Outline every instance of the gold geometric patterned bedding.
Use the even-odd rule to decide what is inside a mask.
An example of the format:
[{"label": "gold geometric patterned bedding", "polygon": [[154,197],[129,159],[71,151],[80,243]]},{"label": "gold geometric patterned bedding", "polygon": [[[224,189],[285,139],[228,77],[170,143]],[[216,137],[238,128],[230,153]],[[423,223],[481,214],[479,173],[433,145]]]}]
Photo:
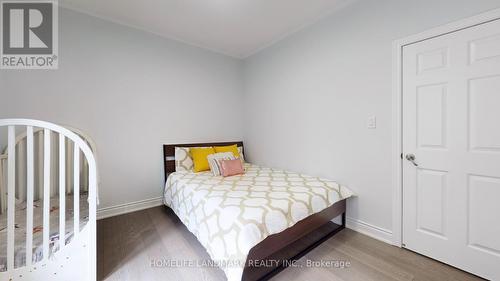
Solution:
[{"label": "gold geometric patterned bedding", "polygon": [[250,249],[270,235],[280,232],[292,226],[299,221],[330,206],[339,201],[354,195],[351,191],[333,181],[275,169],[267,168],[246,163],[245,167],[246,171],[244,175],[229,177],[213,176],[210,171],[198,173],[184,171],[172,173],[167,180],[164,192],[164,204],[170,207],[191,232],[195,235],[208,252],[213,261],[223,269],[229,281],[241,280],[246,259]]}]

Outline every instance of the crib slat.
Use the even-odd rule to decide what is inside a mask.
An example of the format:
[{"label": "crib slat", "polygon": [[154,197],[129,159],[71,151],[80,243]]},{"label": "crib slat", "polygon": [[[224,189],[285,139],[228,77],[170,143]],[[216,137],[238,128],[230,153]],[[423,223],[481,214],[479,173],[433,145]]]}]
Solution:
[{"label": "crib slat", "polygon": [[15,126],[9,126],[8,129],[8,201],[7,206],[8,210],[7,215],[7,270],[9,271],[14,269],[14,242],[15,210],[15,141]]},{"label": "crib slat", "polygon": [[48,259],[49,253],[49,245],[50,209],[50,180],[51,174],[50,170],[51,164],[51,131],[47,129],[44,129],[44,173],[43,180],[44,178],[43,197],[43,259]]},{"label": "crib slat", "polygon": [[24,161],[26,152],[24,146],[23,147],[24,141],[25,140],[17,140],[17,136],[16,139],[16,159],[19,161],[16,161],[16,198],[24,201],[25,195],[24,184],[25,178],[26,168],[24,165]]},{"label": "crib slat", "polygon": [[36,166],[37,168],[38,166],[37,172],[38,170],[37,185],[37,190],[38,194],[37,195],[37,199],[42,199],[43,197],[43,172],[41,167],[43,167],[44,160],[43,155],[43,141],[44,137],[43,130],[39,130],[36,134],[38,139],[37,143],[37,147],[36,151],[38,159]]},{"label": "crib slat", "polygon": [[74,175],[73,173],[74,183],[73,191],[74,199],[74,236],[75,238],[79,236],[79,228],[80,206],[79,202],[80,180],[80,149],[76,143],[74,145],[74,155],[73,159],[74,163],[73,165],[74,169]]},{"label": "crib slat", "polygon": [[34,188],[34,148],[33,131],[33,127],[29,126],[27,128],[27,180],[26,178],[27,186],[27,213],[26,244],[26,266],[31,266],[32,262],[32,256],[33,226],[33,210]]},{"label": "crib slat", "polygon": [[66,198],[65,193],[65,185],[66,181],[65,177],[66,173],[65,152],[66,148],[64,135],[59,134],[59,246],[61,250],[65,243],[65,210],[66,212],[65,201]]}]

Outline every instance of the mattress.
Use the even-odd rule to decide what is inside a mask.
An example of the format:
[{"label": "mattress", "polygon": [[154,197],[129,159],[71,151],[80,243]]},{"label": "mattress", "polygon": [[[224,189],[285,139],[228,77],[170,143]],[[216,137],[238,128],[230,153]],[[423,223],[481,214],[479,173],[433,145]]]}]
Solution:
[{"label": "mattress", "polygon": [[176,172],[169,175],[164,191],[164,204],[170,207],[191,232],[195,235],[207,251],[214,263],[224,271],[229,281],[241,279],[245,263],[250,249],[270,235],[280,232],[292,226],[303,219],[353,195],[349,189],[330,180],[245,163],[245,175],[227,177],[213,176],[211,172],[192,173],[188,171]]},{"label": "mattress", "polygon": [[[26,265],[26,202],[16,204],[15,215],[15,225],[14,268]],[[33,264],[43,259],[43,200],[34,200],[33,219]],[[59,249],[59,197],[55,197],[50,199],[49,240],[49,253],[52,254]],[[7,212],[3,212],[0,216],[0,271],[6,271],[7,233]],[[73,194],[66,196],[66,220],[65,224],[66,234],[66,244],[72,239],[73,233],[73,211],[74,207],[73,202]],[[80,197],[80,230],[88,221],[88,205],[87,200],[88,194],[82,193]]]}]

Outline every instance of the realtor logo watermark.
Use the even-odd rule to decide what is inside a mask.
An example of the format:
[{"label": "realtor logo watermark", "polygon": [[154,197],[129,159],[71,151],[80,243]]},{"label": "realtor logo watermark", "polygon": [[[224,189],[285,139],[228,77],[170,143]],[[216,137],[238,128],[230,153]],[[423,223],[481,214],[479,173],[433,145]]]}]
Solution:
[{"label": "realtor logo watermark", "polygon": [[1,13],[1,21],[0,68],[5,69],[58,69],[58,12],[57,1],[53,0],[48,1],[0,1]]}]

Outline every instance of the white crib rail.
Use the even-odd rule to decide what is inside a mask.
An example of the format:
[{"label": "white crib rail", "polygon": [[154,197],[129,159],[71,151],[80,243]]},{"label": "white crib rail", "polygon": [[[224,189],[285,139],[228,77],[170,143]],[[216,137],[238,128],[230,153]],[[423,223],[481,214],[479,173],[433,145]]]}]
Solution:
[{"label": "white crib rail", "polygon": [[[26,230],[33,230],[33,215],[34,185],[34,144],[33,127],[28,125],[27,130],[27,225]],[[29,267],[32,265],[32,253],[33,231],[27,231],[26,246],[26,266]]]},{"label": "white crib rail", "polygon": [[[17,132],[16,141],[16,183],[15,188],[16,198],[16,202],[22,202],[26,201],[27,179],[27,151],[28,147],[33,148],[34,163],[34,200],[38,200],[43,198],[43,153],[44,147],[43,143],[45,130],[41,128],[33,128],[33,146],[27,146],[28,131]],[[73,186],[73,174],[68,172],[73,170],[73,153],[67,153],[65,159],[59,158],[59,153],[73,150],[73,142],[69,141],[63,143],[55,133],[50,133],[51,147],[51,182],[53,182],[50,194],[51,197],[56,196],[60,193],[72,194]],[[6,184],[4,183],[6,176],[3,172],[6,167],[7,155],[7,149],[6,147],[1,151],[0,158],[0,215],[6,211],[7,195]],[[88,164],[83,156],[80,160],[81,175],[80,180],[81,191],[88,192]],[[79,136],[89,145],[96,158],[96,147],[91,138],[79,130],[68,126],[63,126]],[[63,160],[66,166],[65,169],[68,173],[65,178],[65,183],[58,182],[60,169],[57,169],[57,164]],[[66,185],[66,191],[57,187],[61,184]],[[65,145],[67,149],[56,148],[60,146],[60,142]],[[97,204],[99,203],[97,197]]]},{"label": "white crib rail", "polygon": [[[50,266],[49,245],[51,181],[51,133],[55,133],[59,135],[59,243],[59,252],[64,251],[67,260],[73,254],[77,255],[77,251],[86,251],[83,255],[84,263],[88,265],[88,269],[82,269],[80,264],[73,265],[74,270],[86,270],[89,280],[95,280],[96,276],[96,219],[97,175],[95,158],[89,145],[75,133],[63,127],[43,121],[24,119],[0,119],[0,128],[7,127],[8,136],[7,141],[7,228],[7,272],[0,272],[0,280],[29,280],[34,277],[38,280],[65,280],[55,278],[62,265]],[[15,267],[14,262],[15,223],[15,208],[16,200],[15,196],[16,176],[16,128],[26,129],[26,199],[27,216],[26,247],[26,265],[21,267]],[[38,270],[44,276],[38,276],[33,272],[37,263],[32,265],[33,214],[34,177],[34,128],[44,129],[43,164],[43,259],[41,263],[51,270]],[[66,175],[65,164],[66,156],[66,142],[74,142],[74,155],[73,159],[74,175],[74,229],[73,238],[67,245],[65,241],[66,203],[65,205]],[[80,192],[80,152],[88,164],[88,223],[80,230]],[[0,160],[0,173],[3,173],[5,162],[5,158]],[[85,241],[79,241],[80,233],[85,233]],[[64,274],[60,274],[58,278],[64,278]],[[81,280],[76,275],[75,280]],[[76,245],[83,246],[77,249]],[[27,279],[22,279],[24,275]]]},{"label": "white crib rail", "polygon": [[9,206],[7,209],[8,214],[7,215],[7,266],[7,271],[14,269],[14,245],[15,209],[15,126],[8,126],[8,156],[7,167],[8,171],[7,173],[8,181],[7,185],[8,191],[7,206]]}]

